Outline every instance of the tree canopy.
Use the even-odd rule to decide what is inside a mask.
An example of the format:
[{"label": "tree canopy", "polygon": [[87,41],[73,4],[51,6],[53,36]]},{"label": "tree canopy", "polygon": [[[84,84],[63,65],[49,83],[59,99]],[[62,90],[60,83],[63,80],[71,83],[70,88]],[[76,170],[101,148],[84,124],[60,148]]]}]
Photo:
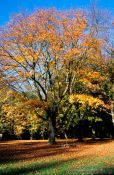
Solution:
[{"label": "tree canopy", "polygon": [[[109,57],[104,50],[106,43],[103,38],[94,35],[93,29],[94,31],[93,25],[88,24],[87,16],[81,10],[60,11],[53,9],[45,10],[41,9],[36,11],[33,13],[28,15],[21,13],[14,16],[6,26],[1,28],[0,33],[0,60],[2,76],[8,86],[16,92],[23,96],[25,106],[34,111],[36,116],[49,123],[49,142],[53,144],[55,140],[56,119],[62,111],[64,117],[66,116],[70,110],[72,105],[76,102],[76,108],[82,108],[85,112],[88,105],[91,110],[96,110],[97,108],[110,110],[110,105],[111,101],[105,89],[108,81],[112,76],[109,71],[109,63],[112,67],[112,57]],[[9,111],[13,110],[16,111],[16,108],[12,107],[7,110]],[[39,108],[43,111],[41,115],[39,113]],[[32,94],[32,100],[30,97],[30,91]],[[81,104],[81,107],[78,105]]]}]

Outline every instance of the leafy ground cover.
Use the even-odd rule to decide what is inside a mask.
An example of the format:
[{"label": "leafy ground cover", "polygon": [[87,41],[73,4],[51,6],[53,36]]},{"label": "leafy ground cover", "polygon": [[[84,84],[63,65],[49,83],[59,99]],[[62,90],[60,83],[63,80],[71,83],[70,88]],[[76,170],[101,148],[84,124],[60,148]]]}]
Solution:
[{"label": "leafy ground cover", "polygon": [[92,174],[114,174],[114,141],[112,140],[97,140],[99,141],[85,140],[84,142],[80,143],[75,140],[68,140],[67,144],[64,140],[62,141],[57,141],[57,144],[52,146],[48,145],[47,141],[39,141],[33,140],[35,141],[14,141],[0,142],[0,175],[11,175],[9,174],[18,175],[30,175],[34,174],[43,175],[68,175],[73,174],[71,175]]}]

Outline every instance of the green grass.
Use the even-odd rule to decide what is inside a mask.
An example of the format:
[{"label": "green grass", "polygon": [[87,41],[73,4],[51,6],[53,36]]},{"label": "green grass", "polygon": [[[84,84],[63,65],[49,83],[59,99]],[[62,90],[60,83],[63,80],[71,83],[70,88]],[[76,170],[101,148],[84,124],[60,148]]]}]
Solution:
[{"label": "green grass", "polygon": [[11,163],[1,164],[0,169],[0,175],[34,175],[32,174],[39,175],[80,175],[85,174],[83,175],[94,174],[114,174],[114,156],[110,157],[112,156],[108,157],[107,156],[105,157],[98,157],[100,158],[94,157],[87,157],[79,159],[75,159],[63,160],[58,160],[46,161],[48,160],[42,161],[37,161],[39,160],[32,162],[17,162]]}]

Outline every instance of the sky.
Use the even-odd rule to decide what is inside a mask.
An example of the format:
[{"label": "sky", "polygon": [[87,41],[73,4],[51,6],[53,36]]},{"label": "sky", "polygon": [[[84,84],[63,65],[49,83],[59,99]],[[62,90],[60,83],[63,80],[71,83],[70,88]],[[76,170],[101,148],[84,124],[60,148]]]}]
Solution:
[{"label": "sky", "polygon": [[[77,9],[78,8],[85,8],[89,6],[92,1],[93,0],[0,0],[0,26],[3,25],[5,25],[9,20],[11,15],[16,14],[14,13],[19,13],[19,12],[24,10],[33,11],[38,8],[48,8],[55,7],[55,8],[63,10],[73,8]],[[97,0],[97,3],[98,7],[107,8],[113,10],[114,10],[114,0]]]}]

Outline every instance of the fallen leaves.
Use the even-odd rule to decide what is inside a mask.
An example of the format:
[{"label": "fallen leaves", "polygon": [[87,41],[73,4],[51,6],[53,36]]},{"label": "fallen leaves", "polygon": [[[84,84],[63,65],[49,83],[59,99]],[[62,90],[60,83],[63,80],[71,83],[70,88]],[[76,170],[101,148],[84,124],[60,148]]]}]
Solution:
[{"label": "fallen leaves", "polygon": [[[60,141],[55,145],[48,145],[48,142],[46,141],[40,141],[36,140],[30,141],[25,141],[20,140],[16,141],[12,141],[2,142],[0,144],[1,151],[0,149],[0,162],[17,161],[34,161],[38,160],[42,161],[61,160],[69,160],[74,158],[79,159],[81,163],[81,160],[83,165],[83,159],[87,157],[91,159],[92,157],[94,160],[94,157],[100,157],[114,155],[114,141],[107,140],[107,141],[94,142],[88,141],[81,143],[76,142],[76,140],[72,141],[73,140],[68,140],[69,147],[64,147],[61,145],[65,144],[65,141]],[[72,143],[75,143],[75,146],[74,144]]]}]

